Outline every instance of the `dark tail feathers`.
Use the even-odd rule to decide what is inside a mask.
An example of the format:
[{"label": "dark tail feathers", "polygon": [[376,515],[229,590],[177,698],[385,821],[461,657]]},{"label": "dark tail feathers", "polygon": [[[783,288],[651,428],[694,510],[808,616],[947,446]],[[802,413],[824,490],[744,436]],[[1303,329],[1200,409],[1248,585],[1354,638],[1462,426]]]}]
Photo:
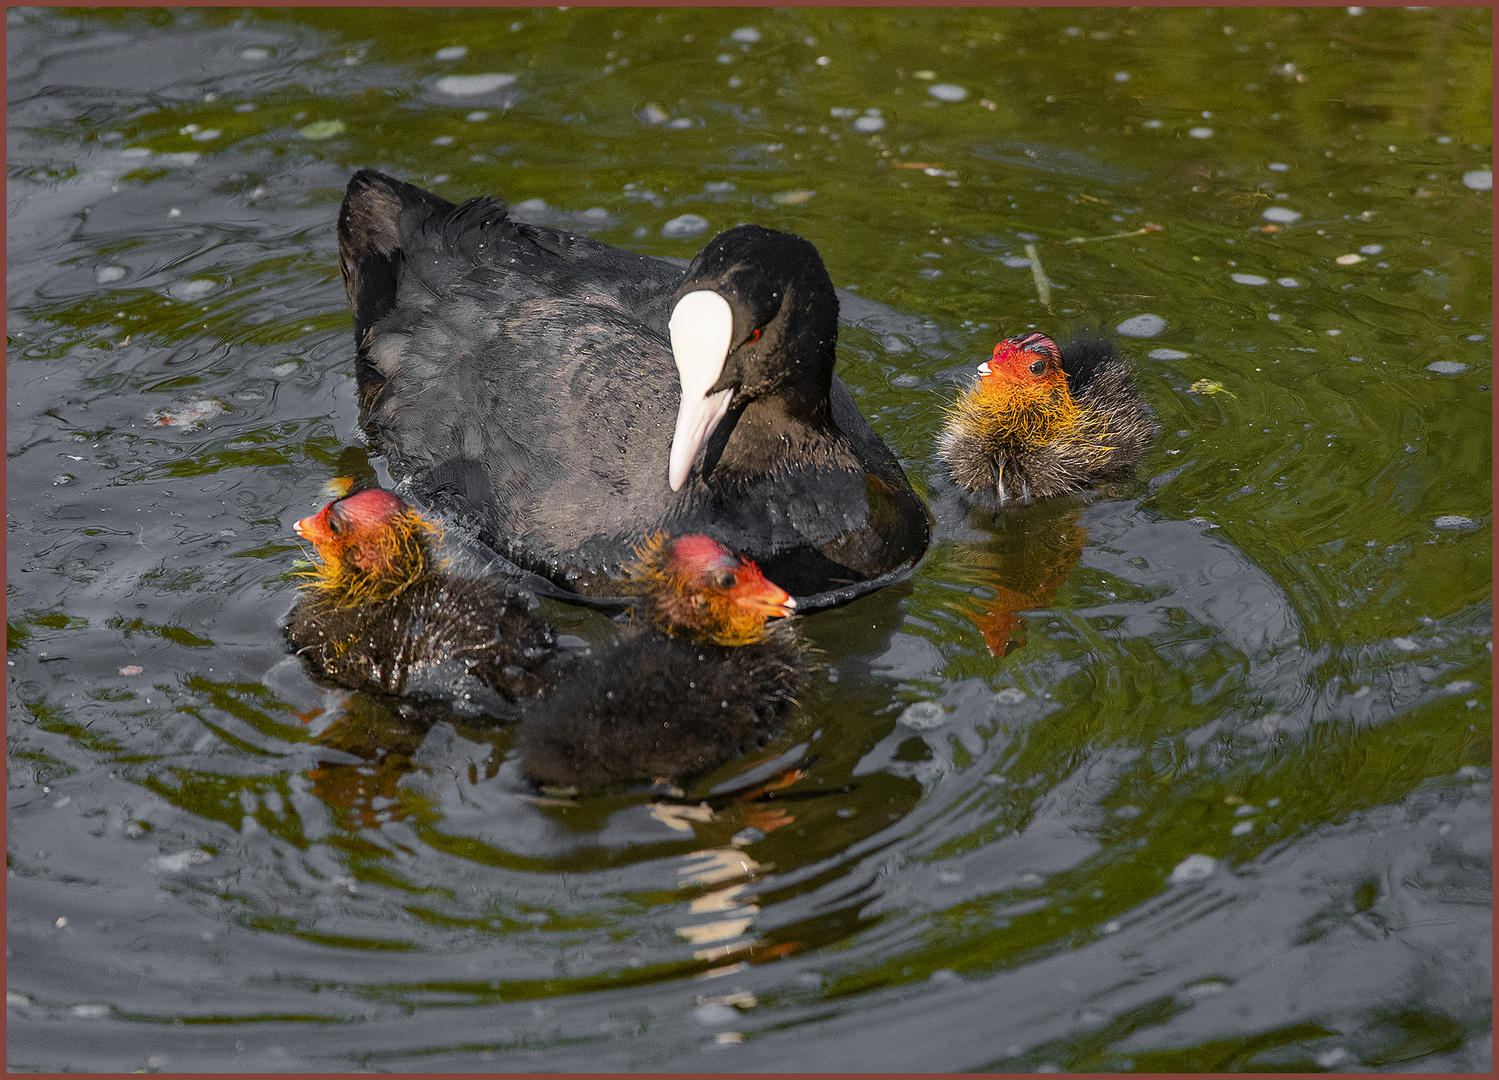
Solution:
[{"label": "dark tail feathers", "polygon": [[402,258],[401,233],[402,215],[413,214],[422,219],[453,210],[454,205],[430,193],[373,170],[359,170],[348,183],[338,220],[340,263],[353,318],[356,347],[362,345],[367,329],[386,315],[395,304],[398,269]]}]

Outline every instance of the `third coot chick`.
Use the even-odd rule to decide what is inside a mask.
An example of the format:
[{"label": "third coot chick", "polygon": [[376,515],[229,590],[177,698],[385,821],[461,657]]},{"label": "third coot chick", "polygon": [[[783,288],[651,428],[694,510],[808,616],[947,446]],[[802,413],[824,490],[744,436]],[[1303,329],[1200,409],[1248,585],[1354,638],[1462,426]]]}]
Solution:
[{"label": "third coot chick", "polygon": [[767,618],[790,615],[796,603],[754,565],[705,536],[691,535],[669,540],[663,534],[642,547],[631,576],[656,629],[585,657],[544,701],[527,710],[517,739],[524,773],[540,785],[589,792],[664,779],[673,780],[701,774],[774,738],[807,678],[794,630],[787,622],[767,627]]},{"label": "third coot chick", "polygon": [[1061,349],[1045,334],[1033,333],[999,342],[990,360],[978,366],[979,379],[949,410],[948,424],[938,439],[939,453],[971,502],[992,510],[1098,484],[1127,479],[1155,431],[1151,410],[1136,394],[1126,362],[1105,342],[1081,338]]},{"label": "third coot chick", "polygon": [[398,498],[373,488],[327,504],[320,513],[295,522],[297,534],[312,544],[319,558],[285,627],[287,640],[315,676],[347,688],[442,701],[458,712],[508,718],[516,713],[512,703],[537,695],[551,683],[554,636],[550,627],[529,613],[529,595],[498,581],[454,577],[441,570],[435,552],[440,528]]}]

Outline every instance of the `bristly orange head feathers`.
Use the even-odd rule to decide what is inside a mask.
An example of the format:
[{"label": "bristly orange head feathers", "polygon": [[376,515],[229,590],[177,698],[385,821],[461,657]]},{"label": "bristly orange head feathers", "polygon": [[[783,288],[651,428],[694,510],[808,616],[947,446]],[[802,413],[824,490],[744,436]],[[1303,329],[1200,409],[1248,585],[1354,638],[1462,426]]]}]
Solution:
[{"label": "bristly orange head feathers", "polygon": [[1001,341],[995,348],[992,358],[978,366],[979,381],[951,407],[950,423],[965,435],[989,444],[1013,447],[1031,446],[1047,443],[1067,434],[1079,423],[1082,415],[1070,392],[1057,343],[1042,333],[1034,333]]},{"label": "bristly orange head feathers", "polygon": [[794,613],[795,601],[787,592],[766,579],[753,562],[741,557],[705,535],[695,534],[674,538],[660,532],[635,550],[636,562],[631,568],[632,587],[648,599],[655,624],[665,633],[728,646],[747,645],[765,639],[767,618],[789,615]]},{"label": "bristly orange head feathers", "polygon": [[440,527],[398,498],[382,490],[370,489],[330,503],[315,515],[297,521],[293,527],[299,536],[312,544],[319,561],[307,574],[311,580],[303,586],[319,593],[340,607],[365,605],[390,599],[433,570],[432,546],[440,538]]}]

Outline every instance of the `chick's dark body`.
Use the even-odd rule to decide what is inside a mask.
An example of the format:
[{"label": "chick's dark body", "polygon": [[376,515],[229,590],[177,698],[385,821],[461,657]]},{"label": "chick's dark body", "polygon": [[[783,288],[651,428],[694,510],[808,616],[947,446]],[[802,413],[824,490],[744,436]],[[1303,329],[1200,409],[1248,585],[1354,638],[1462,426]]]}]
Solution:
[{"label": "chick's dark body", "polygon": [[[821,264],[772,266],[788,281],[763,341],[745,349],[746,379],[681,490],[671,490],[666,471],[680,389],[667,327],[674,299],[688,278],[676,267],[567,233],[513,222],[502,205],[480,198],[460,207],[376,173],[360,172],[351,182],[340,223],[341,254],[355,322],[359,392],[363,421],[375,447],[425,497],[476,522],[482,539],[514,562],[578,593],[614,596],[633,548],[656,532],[705,533],[746,554],[793,594],[806,595],[879,576],[919,558],[929,540],[926,512],[890,451],[877,437],[831,369],[837,301]],[[765,248],[767,229],[726,233]],[[729,258],[714,273],[743,273]]]},{"label": "chick's dark body", "polygon": [[516,704],[544,692],[556,677],[554,632],[527,611],[527,598],[486,581],[435,576],[421,579],[392,598],[359,606],[341,606],[325,596],[307,592],[293,609],[285,624],[286,639],[316,678],[347,688],[449,703],[457,712],[509,719],[517,714]]},{"label": "chick's dark body", "polygon": [[647,633],[583,659],[545,700],[528,709],[517,737],[524,773],[537,783],[587,792],[700,774],[760,746],[778,734],[807,677],[795,636],[789,627],[778,627],[763,641],[734,648]]}]

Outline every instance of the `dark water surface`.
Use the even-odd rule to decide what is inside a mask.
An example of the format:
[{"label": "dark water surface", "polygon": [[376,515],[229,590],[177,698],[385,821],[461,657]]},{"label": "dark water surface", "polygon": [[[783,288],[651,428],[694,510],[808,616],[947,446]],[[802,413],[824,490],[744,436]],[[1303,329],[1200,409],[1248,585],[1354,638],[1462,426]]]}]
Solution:
[{"label": "dark water surface", "polygon": [[[302,9],[282,11],[8,11],[8,1055],[13,1070],[525,1069],[1486,1070],[1490,1064],[1491,463],[1490,14],[1487,9],[425,10]],[[301,553],[289,526],[322,503],[333,478],[378,472],[357,435],[350,326],[336,264],[335,211],[350,171],[374,165],[455,199],[493,192],[525,216],[659,256],[688,257],[715,231],[744,220],[795,231],[817,243],[845,297],[840,372],[934,506],[939,540],[912,580],[800,622],[820,666],[783,739],[675,796],[641,793],[546,806],[529,798],[508,755],[512,733],[317,687],[284,652],[279,630]],[[1119,327],[1163,428],[1134,485],[1096,501],[1059,498],[997,517],[964,511],[937,478],[931,446],[959,378],[1009,333]],[[616,633],[603,615],[547,603],[561,630],[595,641]]]}]

